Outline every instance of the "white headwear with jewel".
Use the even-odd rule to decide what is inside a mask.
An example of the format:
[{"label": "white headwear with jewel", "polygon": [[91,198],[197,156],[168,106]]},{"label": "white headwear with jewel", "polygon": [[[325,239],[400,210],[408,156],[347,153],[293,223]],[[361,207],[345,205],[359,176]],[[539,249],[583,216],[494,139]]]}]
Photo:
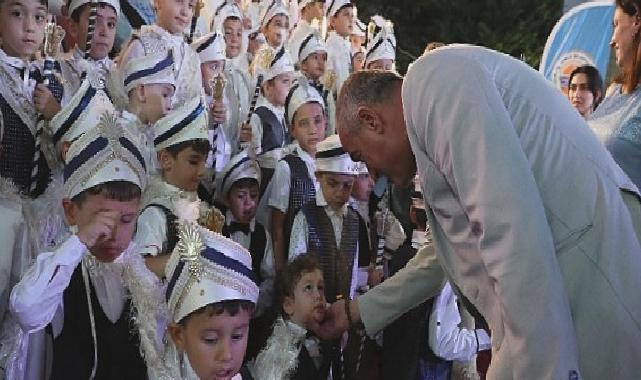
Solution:
[{"label": "white headwear with jewel", "polygon": [[284,15],[289,17],[289,11],[287,7],[283,3],[281,0],[270,0],[262,10],[260,14],[260,29],[265,28],[271,20],[273,18],[278,15]]},{"label": "white headwear with jewel", "polygon": [[318,20],[314,20],[311,24],[310,31],[307,33],[302,33],[294,37],[290,43],[290,46],[292,57],[300,64],[313,53],[320,52],[326,52],[326,48],[325,44],[322,40],[319,27]]},{"label": "white headwear with jewel", "polygon": [[155,133],[154,144],[156,152],[182,142],[198,139],[208,140],[208,132],[207,113],[204,106],[201,101],[200,97],[195,97],[179,108],[171,111],[164,117],[157,121],[154,127]]},{"label": "white headwear with jewel", "polygon": [[[80,7],[86,4],[90,4],[93,2],[90,0],[70,0],[67,10],[67,16],[71,17],[74,11]],[[101,0],[97,3],[103,3],[108,5],[114,8],[116,14],[116,18],[120,17],[121,10],[120,6],[120,2],[116,0]]]},{"label": "white headwear with jewel", "polygon": [[264,82],[270,80],[283,73],[293,73],[295,70],[290,54],[286,51],[284,46],[282,46],[278,49],[274,49],[267,45],[263,45],[256,54],[254,60],[252,63],[252,73],[255,78],[262,73]]},{"label": "white headwear with jewel", "polygon": [[301,106],[308,103],[318,103],[324,111],[325,109],[325,102],[323,98],[316,88],[310,85],[306,77],[301,76],[291,88],[286,99],[285,112],[286,121],[290,127],[293,123],[294,115]]},{"label": "white headwear with jewel", "polygon": [[211,31],[219,32],[220,33],[224,33],[224,21],[230,18],[239,19],[237,20],[242,21],[243,17],[241,10],[237,4],[232,0],[227,0],[220,5],[215,11],[211,26]]},{"label": "white headwear with jewel", "polygon": [[194,41],[191,45],[198,55],[201,63],[224,60],[226,59],[226,45],[223,34],[217,32],[213,32],[205,35]]},{"label": "white headwear with jewel", "polygon": [[216,177],[216,199],[222,203],[229,192],[234,183],[242,179],[255,179],[260,186],[261,176],[261,172],[257,161],[248,155],[247,151],[244,150],[233,157]]},{"label": "white headwear with jewel", "polygon": [[162,84],[167,84],[175,86],[175,63],[172,50],[168,50],[167,54],[151,54],[133,58],[128,61],[124,67],[123,72],[123,85],[127,93],[139,85]]},{"label": "white headwear with jewel", "polygon": [[104,83],[96,71],[90,69],[87,73],[78,90],[69,101],[49,122],[49,127],[53,141],[56,145],[61,142],[70,142],[88,130],[94,129],[104,113],[111,113],[115,112],[115,108],[104,88]]},{"label": "white headwear with jewel", "polygon": [[331,19],[331,18],[335,16],[337,12],[346,6],[353,6],[352,2],[347,0],[326,0],[325,3],[325,8],[326,16]]},{"label": "white headwear with jewel", "polygon": [[252,267],[252,261],[250,253],[240,245],[221,235],[211,231],[192,222],[184,222],[179,225],[179,240],[166,265],[165,272],[168,283],[166,295],[170,321],[176,324],[192,313],[208,305],[224,301],[239,300],[249,301],[255,304],[258,298],[259,290]]},{"label": "white headwear with jewel", "polygon": [[316,172],[323,172],[340,174],[357,175],[357,164],[352,160],[347,152],[343,148],[338,135],[332,135],[317,144],[317,150],[315,156]]},{"label": "white headwear with jewel", "polygon": [[378,60],[387,59],[395,61],[396,57],[396,39],[394,33],[393,23],[380,16],[373,16],[368,27],[368,40],[366,52],[365,63],[366,67],[370,63]]},{"label": "white headwear with jewel", "polygon": [[102,113],[98,125],[87,131],[72,143],[65,157],[64,178],[63,192],[65,197],[72,198],[84,191],[95,186],[108,182],[117,181],[124,181],[132,183],[144,191],[147,181],[147,169],[137,136],[138,132],[132,124],[119,122],[116,113]]}]

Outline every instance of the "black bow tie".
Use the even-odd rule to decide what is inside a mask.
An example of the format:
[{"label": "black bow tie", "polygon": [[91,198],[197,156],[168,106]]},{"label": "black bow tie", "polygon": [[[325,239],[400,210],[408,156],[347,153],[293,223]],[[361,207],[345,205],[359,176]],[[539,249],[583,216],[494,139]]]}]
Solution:
[{"label": "black bow tie", "polygon": [[247,223],[240,223],[233,221],[229,225],[224,228],[225,232],[230,235],[236,232],[242,232],[246,235],[249,235],[250,231],[250,225]]}]

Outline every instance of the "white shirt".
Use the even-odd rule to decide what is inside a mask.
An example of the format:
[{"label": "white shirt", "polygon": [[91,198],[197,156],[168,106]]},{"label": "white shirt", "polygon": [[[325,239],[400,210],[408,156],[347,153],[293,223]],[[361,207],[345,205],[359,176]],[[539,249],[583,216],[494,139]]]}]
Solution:
[{"label": "white shirt", "polygon": [[[259,291],[259,297],[254,316],[260,316],[264,311],[268,307],[272,305],[275,271],[273,256],[272,241],[269,233],[265,228],[266,240],[266,244],[264,248],[264,252],[262,261],[260,265],[260,273],[262,280]],[[250,249],[251,237],[255,230],[256,222],[255,217],[249,224],[250,230],[250,234],[246,234],[241,231],[236,231],[231,234],[229,238],[242,246],[248,250]],[[236,221],[231,211],[227,210],[225,217],[225,223],[228,227],[232,222]]]},{"label": "white shirt", "polygon": [[429,322],[429,331],[428,338],[429,346],[436,355],[446,360],[452,360],[467,361],[472,360],[478,351],[487,350],[491,349],[491,339],[485,330],[481,329],[471,330],[459,327],[461,322],[461,318],[457,303],[457,298],[453,291],[449,282],[446,282],[441,292],[434,302]]},{"label": "white shirt", "polygon": [[[101,307],[111,322],[115,323],[121,316],[126,300],[126,294],[122,277],[123,270],[122,257],[134,248],[132,243],[118,259],[111,263],[100,263],[87,253],[87,247],[73,234],[55,251],[42,253],[36,258],[36,262],[23,276],[21,280],[13,289],[10,299],[10,307],[12,312],[16,317],[23,331],[29,333],[42,329],[54,320],[63,322],[63,293],[68,286],[74,271],[84,258],[87,266],[90,279]],[[62,326],[54,323],[54,336],[60,333]]]},{"label": "white shirt", "polygon": [[328,36],[326,41],[327,59],[327,70],[333,70],[336,74],[336,94],[338,94],[343,83],[351,73],[351,49],[349,41],[345,38],[338,35],[335,31],[331,31]]},{"label": "white shirt", "polygon": [[[288,256],[290,261],[299,256],[308,252],[308,222],[302,210],[296,214],[292,227],[292,231],[290,237],[290,244]],[[324,198],[322,191],[316,191],[316,205],[323,207],[331,222],[337,247],[340,247],[342,233],[343,219],[348,214],[347,204],[343,205],[340,210],[336,211],[330,208]],[[357,243],[355,248],[354,261],[352,271],[352,279],[350,287],[350,298],[353,298],[358,284],[358,260],[359,248]]]},{"label": "white shirt", "polygon": [[[287,162],[282,160],[277,163],[272,180],[273,185],[269,196],[268,205],[284,213],[288,211],[291,186],[291,170]],[[319,184],[315,175],[316,168],[314,158],[296,144],[295,151],[305,164],[309,174],[314,184],[317,193],[319,190]]]},{"label": "white shirt", "polygon": [[164,211],[155,206],[145,207],[151,203],[163,205],[176,214],[176,210],[174,210],[173,200],[183,193],[190,195],[197,200],[196,194],[189,192],[185,192],[159,178],[154,178],[143,194],[143,200],[141,204],[142,213],[138,216],[136,233],[133,240],[137,243],[140,255],[148,255],[155,256],[162,253],[163,248],[167,240],[167,221]]}]

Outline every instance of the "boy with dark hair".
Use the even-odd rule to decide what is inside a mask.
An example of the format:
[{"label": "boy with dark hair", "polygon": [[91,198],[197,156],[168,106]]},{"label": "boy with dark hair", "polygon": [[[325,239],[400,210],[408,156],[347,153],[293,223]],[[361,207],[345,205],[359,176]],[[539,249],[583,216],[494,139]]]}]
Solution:
[{"label": "boy with dark hair", "polygon": [[276,166],[272,185],[269,192],[268,204],[271,210],[271,228],[274,251],[274,259],[276,270],[282,269],[287,261],[291,228],[294,218],[301,207],[306,203],[313,202],[318,186],[315,174],[316,168],[313,156],[316,152],[317,145],[325,136],[327,121],[323,99],[316,89],[311,86],[304,78],[300,78],[288,94],[285,107],[286,121],[291,134],[296,141],[292,153],[285,156]]},{"label": "boy with dark hair", "polygon": [[[25,335],[46,328],[53,336],[53,348],[52,379],[89,378],[109,378],[138,379],[146,377],[147,369],[141,354],[150,362],[157,358],[156,346],[151,342],[145,341],[140,344],[137,334],[131,331],[130,320],[134,311],[137,321],[148,320],[147,315],[155,315],[157,308],[149,303],[159,285],[155,277],[147,270],[131,242],[135,226],[141,192],[147,180],[146,167],[136,143],[135,132],[116,122],[116,116],[105,114],[97,127],[86,132],[72,144],[66,156],[63,208],[72,233],[54,252],[42,252],[11,293],[10,307]],[[138,330],[152,331],[153,337],[158,327],[153,324],[137,323]]]},{"label": "boy with dark hair", "polygon": [[264,226],[256,220],[256,212],[259,201],[260,169],[256,161],[248,156],[245,150],[232,159],[217,178],[217,185],[216,202],[224,204],[225,214],[225,222],[221,233],[250,251],[252,258],[252,267],[260,288],[260,293],[251,324],[249,344],[247,350],[247,357],[252,358],[256,355],[267,339],[270,329],[275,317],[271,307],[274,278],[275,274],[271,241],[271,236]]},{"label": "boy with dark hair", "polygon": [[158,156],[160,176],[152,178],[149,186],[143,195],[135,240],[140,246],[139,253],[146,257],[146,262],[150,269],[160,277],[164,276],[166,262],[178,239],[175,223],[178,219],[197,219],[200,202],[197,195],[197,190],[205,170],[205,162],[210,149],[208,137],[207,115],[200,98],[194,98],[182,107],[172,111],[166,116],[158,121],[154,127],[155,135],[154,143]]},{"label": "boy with dark hair", "polygon": [[172,341],[167,348],[167,366],[171,372],[171,379],[179,380],[184,379],[251,379],[250,374],[242,366],[248,337],[250,318],[258,297],[259,291],[251,264],[252,260],[249,252],[239,245],[221,235],[190,222],[182,222],[179,226],[179,242],[171,255],[166,268],[168,283],[166,295],[169,314],[168,331]]},{"label": "boy with dark hair", "polygon": [[[44,39],[47,16],[47,5],[45,1],[37,0],[18,0],[14,1],[0,0],[0,7],[0,90],[0,121],[4,126],[4,132],[0,142],[2,149],[2,159],[0,159],[0,176],[11,179],[21,191],[35,197],[41,195],[47,187],[50,179],[50,165],[45,156],[47,151],[41,142],[43,131],[43,120],[50,120],[60,109],[60,99],[62,95],[62,86],[54,75],[46,76],[39,62],[34,60]],[[50,79],[49,87],[44,84],[45,78]]]},{"label": "boy with dark hair", "polygon": [[277,304],[280,308],[281,315],[274,325],[272,334],[265,347],[257,357],[252,369],[255,377],[261,379],[326,380],[330,374],[329,347],[322,345],[314,335],[308,337],[308,332],[314,329],[324,317],[326,306],[323,275],[319,263],[310,255],[301,255],[288,264],[279,275],[277,284],[279,297]]},{"label": "boy with dark hair", "polygon": [[[109,92],[113,95],[120,94],[116,89],[118,84],[112,72],[115,68],[114,62],[110,59],[109,54],[113,47],[116,33],[116,26],[120,13],[120,2],[115,0],[101,0],[96,5],[96,12],[95,25],[91,37],[91,41],[88,41],[91,7],[91,0],[71,0],[67,6],[63,6],[63,11],[69,18],[69,33],[76,42],[66,57],[60,60],[61,70],[65,86],[65,96],[62,104],[67,104],[69,100],[77,91],[81,85],[83,73],[89,70],[98,71],[106,80],[105,82]],[[86,57],[86,44],[90,42],[90,49]]]}]

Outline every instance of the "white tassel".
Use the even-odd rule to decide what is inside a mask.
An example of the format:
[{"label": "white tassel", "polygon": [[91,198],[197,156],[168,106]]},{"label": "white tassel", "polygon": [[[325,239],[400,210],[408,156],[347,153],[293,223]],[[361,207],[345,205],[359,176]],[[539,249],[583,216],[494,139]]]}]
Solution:
[{"label": "white tassel", "polygon": [[279,317],[274,324],[273,333],[267,342],[266,346],[259,354],[253,364],[252,373],[256,379],[265,380],[285,380],[294,372],[298,365],[298,357],[301,345],[305,339],[306,331],[302,328],[295,329],[295,326],[288,326],[288,323]]}]

